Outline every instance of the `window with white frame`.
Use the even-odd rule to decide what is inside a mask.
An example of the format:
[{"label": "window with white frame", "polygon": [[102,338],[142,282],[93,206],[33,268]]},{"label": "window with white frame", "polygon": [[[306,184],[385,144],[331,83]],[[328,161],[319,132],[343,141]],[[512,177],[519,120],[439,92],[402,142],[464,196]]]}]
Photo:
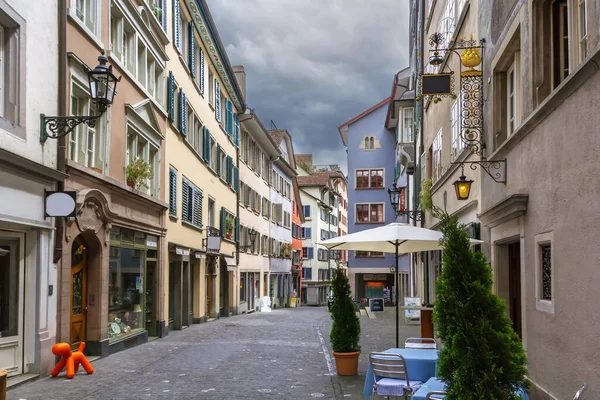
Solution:
[{"label": "window with white frame", "polygon": [[209,91],[209,95],[208,99],[210,104],[214,106],[214,101],[215,85],[215,81],[214,76],[211,70],[209,69],[208,73]]},{"label": "window with white frame", "polygon": [[384,186],[384,168],[377,168],[375,169],[360,169],[356,170],[356,178],[355,185],[356,189],[382,189]]},{"label": "window with white frame", "polygon": [[404,107],[402,113],[402,136],[401,141],[404,143],[412,143],[414,140],[414,107]]},{"label": "window with white frame", "polygon": [[465,147],[465,143],[461,136],[461,102],[459,97],[453,104],[451,108],[450,119],[451,128],[452,150],[452,160],[455,160],[459,156],[461,152]]},{"label": "window with white frame", "polygon": [[517,82],[516,65],[516,61],[513,61],[506,74],[506,94],[507,132],[510,136],[515,130],[517,126]]},{"label": "window with white frame", "polygon": [[432,165],[433,169],[432,174],[433,181],[437,180],[441,177],[443,173],[442,158],[442,129],[440,128],[433,141],[432,146]]},{"label": "window with white frame", "polygon": [[555,295],[554,284],[555,276],[553,238],[553,231],[541,234],[535,235],[534,240],[535,244],[535,261],[536,265],[535,276],[536,280],[535,284],[536,292],[536,310],[552,314],[554,313]]},{"label": "window with white frame", "polygon": [[578,32],[579,52],[578,58],[580,64],[587,56],[588,31],[587,20],[587,0],[577,0],[577,28]]},{"label": "window with white frame", "polygon": [[159,21],[163,29],[166,30],[166,8],[167,2],[164,0],[148,0],[149,6],[157,20]]},{"label": "window with white frame", "polygon": [[[107,133],[106,112],[96,121],[94,128],[90,127],[86,124],[79,124],[68,137],[69,143],[69,158],[75,162],[98,170],[103,173],[106,165],[106,137]],[[97,115],[96,111],[92,106],[92,102],[83,80],[82,71],[79,75],[81,80],[76,79],[74,70],[71,76],[71,97],[70,101],[71,115],[75,116],[90,115]]]},{"label": "window with white frame", "polygon": [[74,6],[74,12],[71,12],[72,16],[77,20],[95,36],[100,37],[100,28],[99,21],[101,6],[101,0],[74,0],[71,4],[75,3]]},{"label": "window with white frame", "polygon": [[23,138],[25,137],[25,132],[24,128],[25,120],[25,89],[23,76],[25,69],[23,62],[25,59],[25,40],[23,40],[26,30],[25,21],[9,7],[5,10],[1,10],[3,19],[0,19],[0,127],[4,128],[11,133]]},{"label": "window with white frame", "polygon": [[147,188],[140,187],[139,189],[144,192],[158,198],[160,195],[160,176],[159,155],[160,145],[156,138],[152,139],[142,132],[138,127],[128,124],[127,131],[127,146],[126,153],[128,165],[136,160],[140,160],[148,164],[152,172],[152,176],[146,183]]},{"label": "window with white frame", "polygon": [[111,7],[111,55],[118,59],[124,67],[135,77],[138,82],[160,105],[164,106],[165,98],[165,63],[159,60],[159,58],[151,48],[146,45],[142,37],[136,30],[133,25],[117,5],[114,2]]},{"label": "window with white frame", "polygon": [[219,176],[224,180],[226,179],[227,169],[227,155],[223,150],[221,147],[220,156],[220,166],[219,164],[220,171],[218,171]]},{"label": "window with white frame", "polygon": [[381,223],[385,222],[384,213],[384,203],[361,203],[356,205],[356,210],[355,219],[356,223]]},{"label": "window with white frame", "polygon": [[283,223],[284,227],[289,228],[291,227],[291,216],[289,212],[285,211],[283,213]]},{"label": "window with white frame", "polygon": [[215,139],[214,139],[211,134],[210,139],[210,166],[213,171],[217,172],[217,158],[218,160],[217,153],[217,145]]},{"label": "window with white frame", "polygon": [[186,126],[187,133],[186,140],[195,151],[199,155],[203,154],[203,126],[199,118],[193,109],[190,103],[188,101],[187,108],[187,128]]}]

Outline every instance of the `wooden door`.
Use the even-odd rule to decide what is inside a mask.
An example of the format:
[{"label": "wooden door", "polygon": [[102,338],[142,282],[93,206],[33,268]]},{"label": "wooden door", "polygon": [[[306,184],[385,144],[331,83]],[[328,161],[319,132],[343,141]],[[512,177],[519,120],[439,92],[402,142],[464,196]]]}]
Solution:
[{"label": "wooden door", "polygon": [[87,249],[84,241],[79,237],[74,240],[72,248],[71,261],[72,265],[71,272],[71,297],[70,308],[71,312],[70,319],[70,339],[72,347],[77,347],[79,343],[86,340],[87,293]]},{"label": "wooden door", "polygon": [[518,335],[522,338],[521,313],[521,277],[520,254],[520,243],[516,242],[508,245],[509,255],[509,314],[513,324],[513,328]]}]

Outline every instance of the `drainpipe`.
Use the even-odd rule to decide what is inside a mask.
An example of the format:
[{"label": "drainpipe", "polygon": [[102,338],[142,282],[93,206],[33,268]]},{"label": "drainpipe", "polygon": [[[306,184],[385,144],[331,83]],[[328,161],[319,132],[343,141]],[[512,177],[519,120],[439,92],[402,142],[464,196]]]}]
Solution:
[{"label": "drainpipe", "polygon": [[[67,0],[59,0],[58,15],[58,111],[58,115],[62,116],[67,115],[66,104],[66,90],[67,84],[66,80],[67,68],[66,33]],[[56,228],[54,234],[54,251],[53,260],[54,264],[58,264],[62,257],[62,242],[64,227],[64,217],[56,217],[55,222]],[[57,297],[57,341],[62,338],[61,326],[60,319],[62,303],[61,299],[62,287],[62,262],[57,268],[57,289],[55,293]],[[57,161],[57,171],[66,172],[66,137],[58,138]],[[57,186],[58,191],[63,191],[65,186],[63,181],[58,181]]]}]

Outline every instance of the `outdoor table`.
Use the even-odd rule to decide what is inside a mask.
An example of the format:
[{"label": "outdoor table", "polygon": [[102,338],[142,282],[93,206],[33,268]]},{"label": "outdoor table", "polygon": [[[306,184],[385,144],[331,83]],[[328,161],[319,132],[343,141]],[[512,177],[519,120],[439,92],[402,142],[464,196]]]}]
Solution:
[{"label": "outdoor table", "polygon": [[[434,349],[418,349],[392,348],[384,351],[386,353],[392,353],[399,354],[405,359],[408,375],[410,380],[415,380],[425,382],[436,375],[436,368],[439,351]],[[373,378],[372,367],[369,363],[364,386],[363,394],[366,399],[370,398],[373,385]]]},{"label": "outdoor table", "polygon": [[[413,395],[412,400],[425,400],[428,393],[434,391],[445,391],[445,384],[437,379],[436,377],[432,377],[424,383],[424,385]],[[523,400],[528,400],[528,395],[524,392],[520,390],[520,395]]]}]

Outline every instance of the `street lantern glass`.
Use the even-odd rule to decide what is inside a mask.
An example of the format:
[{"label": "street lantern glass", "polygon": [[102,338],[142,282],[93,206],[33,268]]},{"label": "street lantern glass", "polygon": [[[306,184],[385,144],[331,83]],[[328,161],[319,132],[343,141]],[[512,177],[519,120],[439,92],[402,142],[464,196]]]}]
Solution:
[{"label": "street lantern glass", "polygon": [[112,66],[107,66],[106,64],[108,60],[106,56],[102,55],[98,57],[99,64],[94,69],[87,72],[88,76],[90,94],[92,101],[96,103],[98,111],[102,112],[106,110],[106,108],[112,104],[116,90],[116,86],[122,77],[117,78],[112,72]]},{"label": "street lantern glass", "polygon": [[389,199],[390,197],[390,202],[394,211],[397,212],[398,210],[400,191],[396,186],[394,183],[392,189],[388,189]]},{"label": "street lantern glass", "polygon": [[257,232],[253,227],[252,229],[249,233],[250,237],[251,246],[254,246],[256,238]]},{"label": "street lantern glass", "polygon": [[456,195],[458,200],[466,200],[469,198],[471,187],[473,180],[467,180],[465,176],[461,174],[460,178],[453,183],[455,187]]}]

